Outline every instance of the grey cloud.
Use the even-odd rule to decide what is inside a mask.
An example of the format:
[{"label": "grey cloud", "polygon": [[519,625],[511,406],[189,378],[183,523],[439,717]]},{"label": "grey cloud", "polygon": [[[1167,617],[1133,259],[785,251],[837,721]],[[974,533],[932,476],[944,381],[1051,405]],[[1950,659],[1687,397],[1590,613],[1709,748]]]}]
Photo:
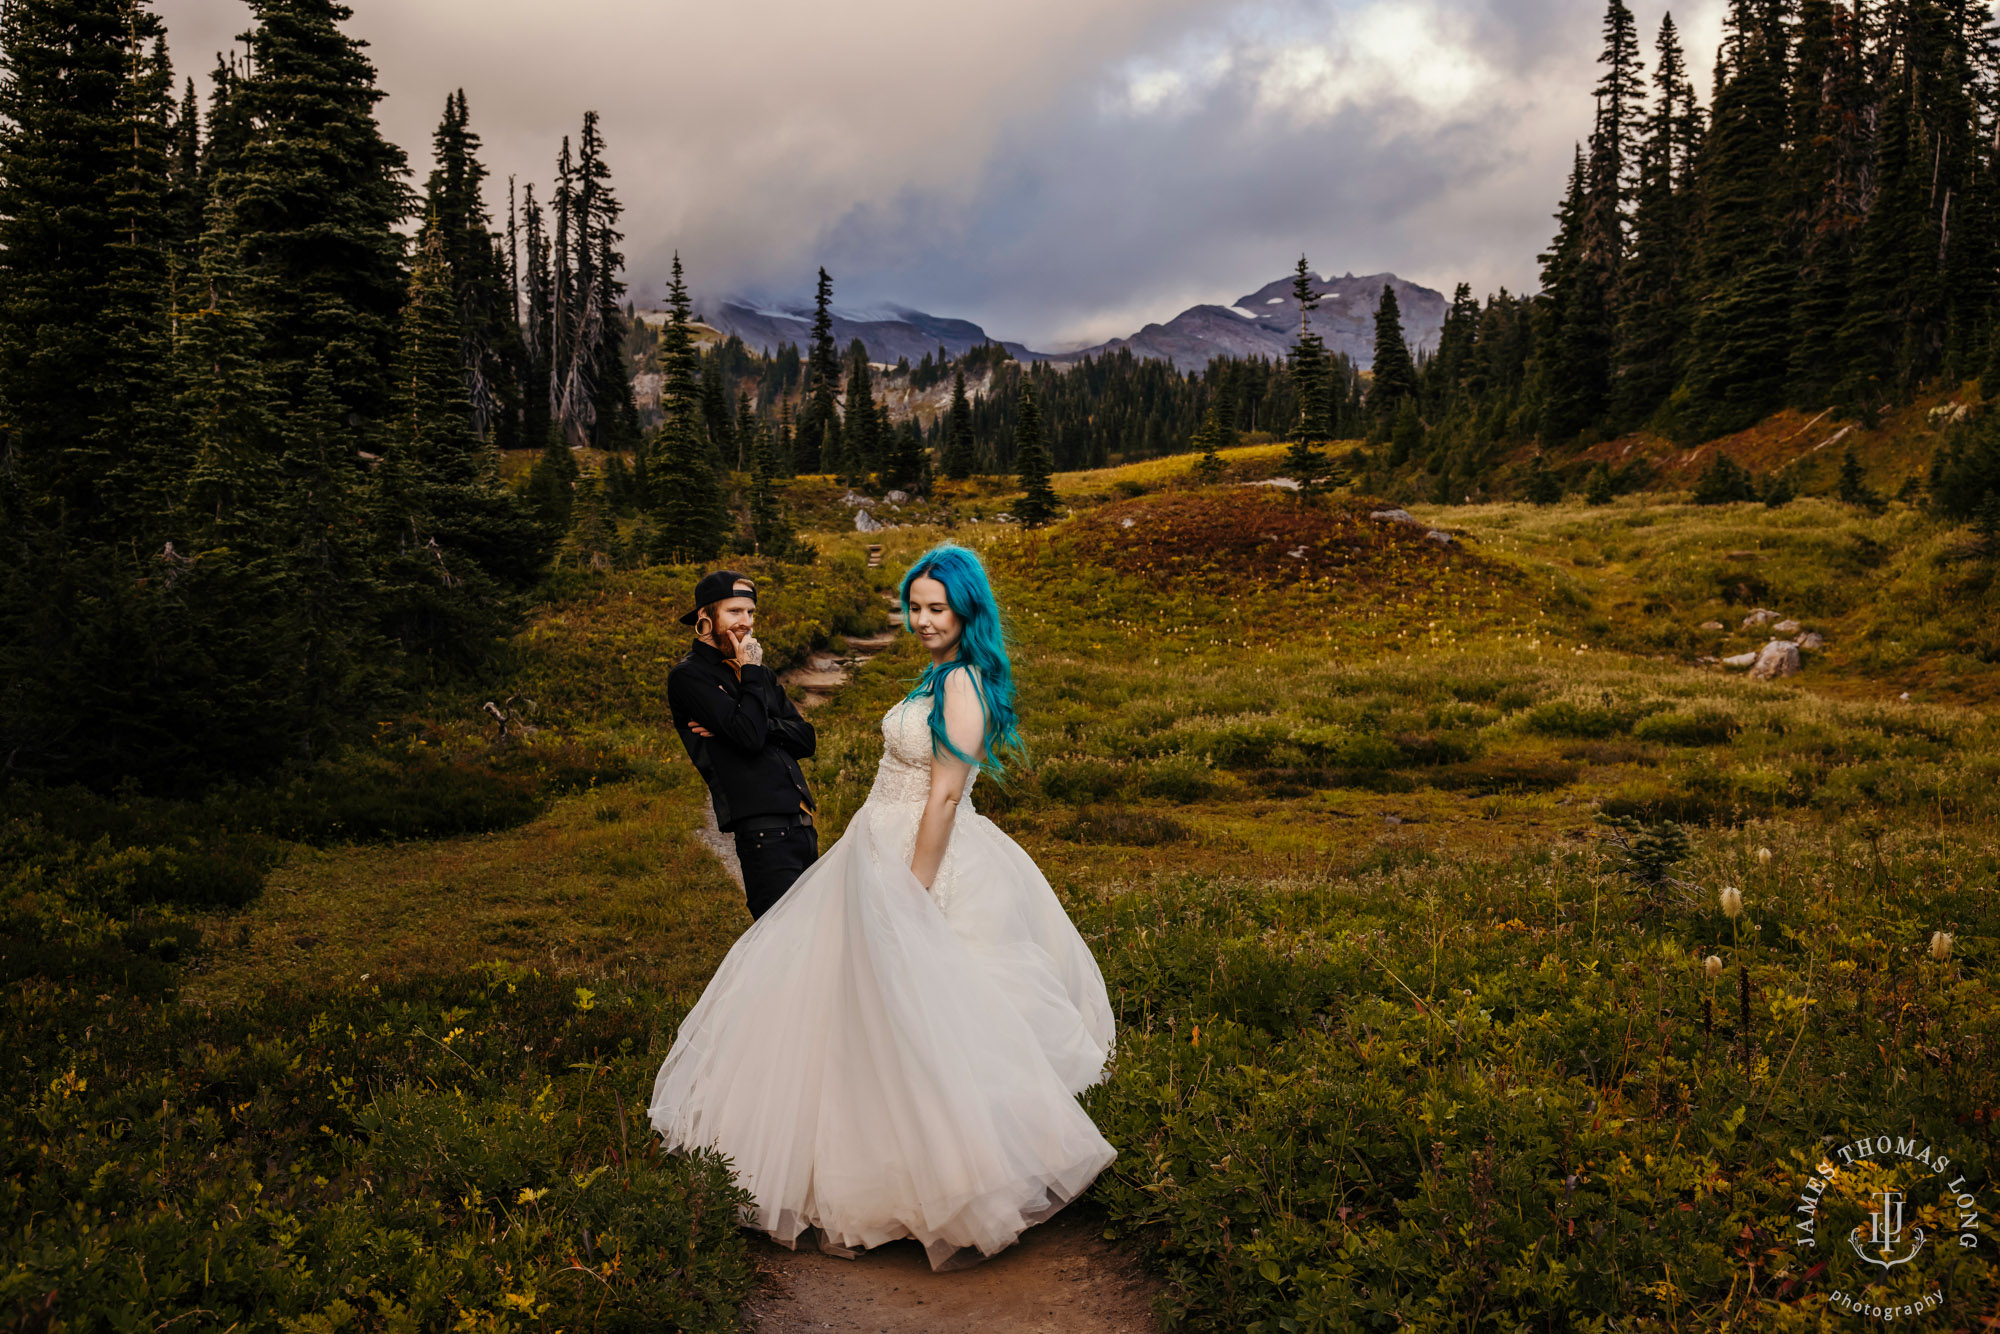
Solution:
[{"label": "grey cloud", "polygon": [[[1287,115],[1258,92],[1260,61],[1352,28],[1371,0],[1015,0],[1005,7],[894,0],[860,7],[795,0],[754,6],[623,0],[359,0],[349,30],[368,41],[388,93],[381,119],[421,179],[445,93],[464,86],[498,186],[488,201],[499,211],[508,174],[546,185],[558,144],[587,106],[600,110],[621,195],[634,287],[654,291],[675,247],[701,290],[800,294],[823,261],[851,303],[892,301],[979,320],[994,332],[1046,347],[1124,332],[1198,300],[1231,299],[1281,273],[1303,248],[1322,269],[1393,269],[1424,282],[1530,285],[1573,139],[1587,127],[1599,8],[1594,0],[1436,0],[1443,33],[1496,74],[1480,105],[1415,118],[1392,86],[1316,116]],[[160,0],[181,70],[201,75],[250,18],[237,0]],[[1148,115],[1115,109],[1132,72],[1220,52],[1236,61],[1223,77]]]}]

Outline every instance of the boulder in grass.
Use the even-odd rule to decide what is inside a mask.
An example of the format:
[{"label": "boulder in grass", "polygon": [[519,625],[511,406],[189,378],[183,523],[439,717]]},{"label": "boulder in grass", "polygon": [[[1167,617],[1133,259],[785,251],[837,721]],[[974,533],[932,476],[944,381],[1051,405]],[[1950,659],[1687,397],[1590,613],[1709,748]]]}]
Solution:
[{"label": "boulder in grass", "polygon": [[1797,620],[1788,618],[1775,624],[1772,628],[1775,633],[1783,635],[1794,635],[1798,633],[1802,626]]},{"label": "boulder in grass", "polygon": [[1372,511],[1369,517],[1373,520],[1413,525],[1419,525],[1420,521],[1406,510],[1400,508]]},{"label": "boulder in grass", "polygon": [[1751,611],[1744,619],[1741,624],[1742,629],[1754,629],[1771,623],[1781,619],[1780,614],[1768,609],[1758,608]]},{"label": "boulder in grass", "polygon": [[855,512],[854,524],[856,531],[867,533],[882,531],[885,525],[878,521],[865,509],[860,509]]},{"label": "boulder in grass", "polygon": [[1795,641],[1799,649],[1807,651],[1820,649],[1825,643],[1824,638],[1817,632],[1807,632]]},{"label": "boulder in grass", "polygon": [[1702,632],[1715,633],[1723,632],[1726,627],[1719,621],[1711,620],[1701,624],[1699,628]]},{"label": "boulder in grass", "polygon": [[1721,659],[1722,665],[1734,668],[1747,668],[1754,665],[1759,655],[1756,651],[1729,656]]},{"label": "boulder in grass", "polygon": [[1765,645],[1759,652],[1749,671],[1749,677],[1753,680],[1771,680],[1798,673],[1801,669],[1800,647],[1791,641],[1773,640]]},{"label": "boulder in grass", "polygon": [[1453,535],[1445,531],[1432,529],[1425,533],[1425,539],[1443,545],[1452,545],[1456,540]]}]

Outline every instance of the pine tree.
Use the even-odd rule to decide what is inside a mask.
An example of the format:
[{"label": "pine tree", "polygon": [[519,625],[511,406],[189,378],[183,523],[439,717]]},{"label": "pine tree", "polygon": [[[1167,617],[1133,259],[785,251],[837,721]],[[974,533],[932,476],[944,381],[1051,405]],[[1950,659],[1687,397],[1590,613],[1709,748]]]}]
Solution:
[{"label": "pine tree", "polygon": [[586,111],[579,135],[574,181],[574,268],[578,317],[576,360],[587,365],[587,386],[577,390],[589,394],[589,443],[602,450],[622,451],[638,447],[639,429],[625,350],[628,329],[624,306],[627,287],[622,278],[623,256],[616,247],[624,235],[616,228],[623,209],[614,191],[597,112]]},{"label": "pine tree", "polygon": [[756,554],[780,561],[810,559],[811,551],[801,546],[778,491],[773,447],[764,432],[758,431],[749,440],[751,475],[750,482],[749,517],[753,549]]},{"label": "pine tree", "polygon": [[1688,318],[1685,289],[1693,222],[1689,177],[1700,117],[1671,14],[1664,16],[1657,41],[1653,107],[1639,147],[1630,250],[1622,269],[1609,397],[1609,417],[1613,430],[1631,430],[1651,417],[1671,392],[1679,377],[1679,356]]},{"label": "pine tree", "polygon": [[851,481],[865,485],[869,475],[880,470],[882,449],[868,355],[865,347],[858,338],[851,343],[848,354],[848,374],[842,421],[842,453]]},{"label": "pine tree", "polygon": [[1873,115],[1856,25],[1851,14],[1827,0],[1802,0],[1791,99],[1791,231],[1800,266],[1797,297],[1791,311],[1788,396],[1797,407],[1816,407],[1830,401],[1841,377],[1837,343],[1846,310],[1856,248],[1864,212],[1863,181],[1867,171],[1867,126]]},{"label": "pine tree", "polygon": [[1385,283],[1374,317],[1374,337],[1373,384],[1367,405],[1378,423],[1378,429],[1385,434],[1392,429],[1402,405],[1418,392],[1418,379],[1415,365],[1402,329],[1399,304],[1392,287]]},{"label": "pine tree", "polygon": [[1695,257],[1694,314],[1688,339],[1686,425],[1704,437],[1744,428],[1781,405],[1788,368],[1790,309],[1796,275],[1785,245],[1789,193],[1780,165],[1788,128],[1784,80],[1786,53],[1782,23],[1739,0],[1731,18],[1731,56],[1717,92],[1699,180],[1703,228]]},{"label": "pine tree", "polygon": [[371,601],[376,592],[374,550],[360,505],[354,433],[346,425],[325,363],[314,362],[299,409],[286,417],[282,425],[281,496],[277,519],[289,564],[285,610],[298,628],[304,709],[299,748],[312,755],[330,749],[339,738],[344,717],[387,689],[392,651],[374,628]]},{"label": "pine tree", "polygon": [[1421,456],[1424,450],[1425,428],[1421,418],[1416,397],[1412,394],[1402,400],[1390,432],[1391,458],[1393,464],[1398,465],[1407,460]]},{"label": "pine tree", "polygon": [[523,421],[520,440],[528,446],[546,445],[553,431],[554,366],[553,361],[554,276],[551,265],[551,243],[532,183],[525,188],[522,208],[526,254],[521,327],[523,346]]},{"label": "pine tree", "polygon": [[831,466],[823,457],[824,442],[839,432],[839,419],[836,405],[840,379],[840,358],[833,338],[831,314],[832,280],[823,267],[818,272],[813,325],[805,371],[805,401],[797,425],[794,450],[796,468],[803,473],[819,472]]},{"label": "pine tree", "polygon": [[1615,497],[1614,485],[1609,467],[1600,461],[1591,470],[1587,477],[1584,497],[1586,505],[1599,507],[1611,504]]},{"label": "pine tree", "polygon": [[1016,469],[1024,494],[1015,507],[1016,517],[1026,526],[1036,526],[1049,522],[1057,516],[1058,504],[1051,480],[1053,465],[1042,437],[1042,421],[1030,376],[1024,371],[1015,437]]},{"label": "pine tree", "polygon": [[1322,338],[1311,328],[1311,314],[1318,309],[1319,298],[1306,257],[1302,254],[1295,269],[1292,294],[1299,311],[1299,334],[1290,351],[1290,369],[1300,408],[1293,439],[1285,459],[1285,467],[1298,483],[1302,495],[1315,489],[1322,465],[1316,444],[1327,438],[1331,428],[1325,414],[1331,400],[1327,388],[1327,363]]},{"label": "pine tree", "polygon": [[461,360],[461,331],[442,229],[429,224],[419,238],[392,376],[394,394],[383,459],[375,472],[371,506],[383,556],[385,630],[414,658],[434,670],[476,667],[516,611],[507,593],[526,588],[541,572],[553,537],[499,481],[496,454],[474,431]]},{"label": "pine tree", "polygon": [[887,489],[898,489],[914,494],[922,494],[928,490],[930,477],[929,456],[920,424],[913,416],[892,430],[892,444],[886,466],[885,485]]},{"label": "pine tree", "polygon": [[0,466],[16,473],[27,513],[72,530],[109,532],[136,518],[129,416],[133,407],[136,326],[158,325],[165,293],[165,135],[159,121],[167,95],[148,50],[160,30],[156,16],[129,0],[14,0],[0,10],[0,329],[0,420],[6,421]]},{"label": "pine tree", "polygon": [[1224,464],[1218,453],[1224,433],[1217,404],[1212,399],[1201,426],[1196,433],[1194,442],[1202,451],[1192,470],[1197,481],[1205,485],[1212,485],[1220,480],[1224,472]]},{"label": "pine tree", "polygon": [[618,536],[603,478],[597,474],[585,474],[576,483],[572,522],[561,547],[561,563],[580,570],[604,571],[615,567]]},{"label": "pine tree", "polygon": [[1207,377],[1209,382],[1209,405],[1204,411],[1204,425],[1212,416],[1214,428],[1209,446],[1213,449],[1232,448],[1237,442],[1238,401],[1238,379],[1234,363],[1221,359],[1211,361]]},{"label": "pine tree", "polygon": [[1881,498],[1867,483],[1865,471],[1853,449],[1850,445],[1844,449],[1836,492],[1837,498],[1843,503],[1877,510],[1881,505]]},{"label": "pine tree", "polygon": [[1591,202],[1587,187],[1593,171],[1578,149],[1574,159],[1566,197],[1557,214],[1558,230],[1549,252],[1542,255],[1542,293],[1536,306],[1539,318],[1537,388],[1539,400],[1538,434],[1545,445],[1564,444],[1590,428],[1604,413],[1608,390],[1610,341],[1606,336],[1608,308],[1601,264],[1592,260],[1590,229]]},{"label": "pine tree", "polygon": [[[764,422],[753,412],[748,390],[738,389],[735,420],[731,430],[731,438],[741,461],[738,465],[739,470],[747,470],[752,464],[756,447],[761,436],[767,434]],[[782,444],[777,444],[769,453],[767,464],[774,477],[784,475],[781,456]]]},{"label": "pine tree", "polygon": [[656,550],[669,563],[702,563],[721,551],[730,530],[727,507],[706,444],[693,340],[690,302],[678,253],[674,254],[668,290],[669,315],[660,346],[663,418],[650,454],[651,517],[658,530]]},{"label": "pine tree", "polygon": [[[247,139],[223,158],[211,190],[227,203],[234,266],[244,273],[245,294],[263,322],[273,382],[296,403],[314,361],[324,356],[339,403],[366,420],[381,420],[390,408],[389,366],[405,292],[402,243],[394,228],[410,213],[404,153],[384,139],[375,118],[375,72],[359,44],[339,29],[352,12],[334,0],[252,0],[257,26],[250,35],[250,71],[230,85],[228,111],[249,129]],[[223,151],[212,131],[212,150]]]},{"label": "pine tree", "polygon": [[1562,498],[1563,490],[1560,481],[1556,475],[1548,469],[1542,455],[1538,451],[1531,459],[1523,493],[1529,502],[1539,506],[1554,504]]},{"label": "pine tree", "polygon": [[463,89],[448,96],[442,119],[433,137],[434,167],[426,187],[426,211],[441,235],[460,325],[460,356],[476,436],[503,449],[545,444],[541,437],[523,438],[521,367],[526,360],[507,265],[482,195],[487,172],[478,155],[482,141],[470,127],[469,110]]},{"label": "pine tree", "polygon": [[184,96],[172,121],[166,204],[171,287],[180,288],[198,265],[201,236],[205,228],[206,188],[202,174],[202,116],[194,80],[186,81]]},{"label": "pine tree", "polygon": [[1695,504],[1710,505],[1751,501],[1758,498],[1752,477],[1745,468],[1727,455],[1717,451],[1708,466],[1697,479],[1692,498]]},{"label": "pine tree", "polygon": [[561,437],[551,433],[531,470],[524,491],[524,498],[539,521],[553,534],[561,534],[570,527],[580,472],[574,453]]},{"label": "pine tree", "polygon": [[943,470],[946,476],[955,480],[965,480],[973,474],[977,461],[973,438],[972,411],[966,392],[964,370],[960,367],[954,370],[953,394],[947,422],[946,443],[943,456]]},{"label": "pine tree", "polygon": [[1560,315],[1548,353],[1562,368],[1548,383],[1557,393],[1545,402],[1545,442],[1557,441],[1599,424],[1611,404],[1618,296],[1624,286],[1634,186],[1644,154],[1639,138],[1643,119],[1641,66],[1635,20],[1622,0],[1609,0],[1603,25],[1604,45],[1599,59],[1604,68],[1597,90],[1597,114],[1586,159],[1574,265],[1556,312]]},{"label": "pine tree", "polygon": [[719,358],[711,356],[704,358],[699,383],[704,434],[709,453],[718,469],[742,471],[748,461],[735,436],[734,425]]}]

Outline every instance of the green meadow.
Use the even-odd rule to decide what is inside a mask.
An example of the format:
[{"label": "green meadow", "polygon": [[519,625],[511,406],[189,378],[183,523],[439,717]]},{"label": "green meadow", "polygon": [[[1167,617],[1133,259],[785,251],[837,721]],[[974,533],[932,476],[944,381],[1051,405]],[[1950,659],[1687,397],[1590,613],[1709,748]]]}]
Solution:
[{"label": "green meadow", "polygon": [[[1281,448],[1232,451],[1222,484],[1197,486],[1186,457],[1056,479],[1070,517],[1035,532],[996,520],[1013,496],[1001,483],[948,484],[881,534],[853,533],[837,487],[803,478],[791,490],[820,557],[804,567],[744,562],[767,582],[760,633],[781,667],[889,624],[884,592],[919,551],[947,536],[982,552],[1009,611],[1029,764],[973,798],[1038,860],[1098,954],[1122,1022],[1113,1070],[1085,1101],[1120,1155],[1080,1208],[1163,1279],[1161,1327],[1202,1331],[1846,1329],[1834,1287],[1884,1307],[1942,1294],[1936,1328],[1975,1329],[2000,1308],[1992,1216],[2000,1021],[1989,970],[2000,922],[2000,589],[1976,540],[1907,505],[1696,506],[1654,493],[1606,504],[1411,506],[1419,524],[1371,519],[1381,502],[1268,488]],[[659,1155],[642,1110],[677,1023],[749,916],[696,835],[705,794],[667,726],[664,693],[692,568],[557,575],[485,689],[442,692],[307,777],[188,802],[11,791],[0,827],[6,1235],[0,1311],[24,1330],[730,1330],[755,1279],[726,1162]],[[1823,1192],[1816,1247],[1799,1245],[1803,1183],[1841,1147],[1875,1134],[1920,1139],[1952,1157],[1981,1218],[1911,1206],[1935,1248],[1910,1266],[1861,1277],[1843,1238],[1907,1162],[1843,1170]],[[922,663],[901,638],[815,713],[824,845],[861,804],[882,747],[877,722]],[[1825,636],[1798,676],[1758,683],[1718,662],[1770,637],[1739,625],[1765,607]]]}]

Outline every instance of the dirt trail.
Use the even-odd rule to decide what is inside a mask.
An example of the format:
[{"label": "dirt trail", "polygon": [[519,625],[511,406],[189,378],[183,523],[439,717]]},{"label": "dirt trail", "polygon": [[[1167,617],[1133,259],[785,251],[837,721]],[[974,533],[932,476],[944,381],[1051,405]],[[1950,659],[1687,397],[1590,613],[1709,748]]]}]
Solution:
[{"label": "dirt trail", "polygon": [[765,1284],[743,1309],[743,1328],[756,1334],[802,1334],[825,1331],[865,1334],[1000,1334],[1155,1334],[1149,1302],[1158,1287],[1129,1256],[1105,1242],[1085,1217],[1060,1216],[1025,1233],[1014,1247],[971,1269],[935,1274],[916,1242],[899,1242],[848,1261],[812,1251],[790,1252],[759,1236],[752,1244]]},{"label": "dirt trail", "polygon": [[[898,1242],[848,1261],[810,1249],[793,1252],[753,1233],[752,1242],[763,1284],[742,1311],[743,1329],[759,1334],[851,1333],[861,1334],[1156,1334],[1150,1303],[1159,1286],[1128,1255],[1107,1244],[1085,1216],[1064,1214],[1025,1233],[1014,1247],[970,1269],[935,1274],[916,1242]],[[860,666],[895,642],[894,629],[877,636],[847,640],[847,654],[817,653],[779,678],[803,713],[829,700]],[[741,874],[732,839],[717,829],[711,805],[702,803],[707,826],[699,834],[740,888]]]}]

